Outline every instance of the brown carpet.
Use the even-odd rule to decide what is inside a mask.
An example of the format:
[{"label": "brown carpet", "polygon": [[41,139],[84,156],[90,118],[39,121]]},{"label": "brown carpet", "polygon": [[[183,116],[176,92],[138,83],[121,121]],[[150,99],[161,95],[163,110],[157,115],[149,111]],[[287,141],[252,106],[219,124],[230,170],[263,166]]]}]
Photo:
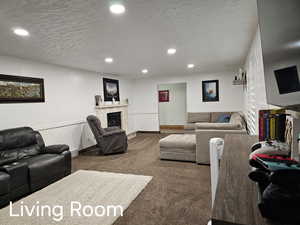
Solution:
[{"label": "brown carpet", "polygon": [[73,160],[73,171],[84,169],[112,172],[154,176],[152,180],[140,195],[136,198],[125,212],[124,216],[119,218],[114,225],[206,225],[209,218],[211,209],[210,178],[210,171],[208,166],[201,166],[193,163],[170,161],[163,161],[159,160],[159,147],[158,143],[159,139],[167,135],[157,134],[138,134],[137,137],[129,141],[128,153],[124,154],[105,156],[96,156],[95,151],[91,151],[83,153],[78,157]]}]

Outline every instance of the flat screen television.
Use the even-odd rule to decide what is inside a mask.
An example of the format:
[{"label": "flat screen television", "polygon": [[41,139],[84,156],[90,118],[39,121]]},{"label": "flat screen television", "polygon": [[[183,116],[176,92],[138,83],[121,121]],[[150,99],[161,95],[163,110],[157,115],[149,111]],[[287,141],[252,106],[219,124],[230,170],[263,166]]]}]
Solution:
[{"label": "flat screen television", "polygon": [[279,92],[280,95],[293,93],[295,92],[299,92],[300,90],[299,76],[298,73],[297,66],[293,66],[291,67],[275,70],[274,72],[278,88]]},{"label": "flat screen television", "polygon": [[268,104],[294,109],[298,110],[300,105],[300,40],[300,0],[258,0],[257,2],[260,31],[263,56],[265,80],[267,99]]}]

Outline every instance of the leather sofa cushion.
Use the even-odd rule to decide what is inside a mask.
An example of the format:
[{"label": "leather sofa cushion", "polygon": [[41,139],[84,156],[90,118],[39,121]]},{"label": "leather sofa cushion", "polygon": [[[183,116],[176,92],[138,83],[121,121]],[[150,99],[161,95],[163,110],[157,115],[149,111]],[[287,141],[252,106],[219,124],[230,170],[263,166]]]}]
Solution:
[{"label": "leather sofa cushion", "polygon": [[5,161],[9,161],[7,163],[13,159],[14,159],[14,161],[22,159],[27,157],[31,157],[39,154],[41,150],[39,145],[38,144],[34,144],[29,146],[18,148],[13,149],[4,151],[0,151],[0,165],[2,161],[5,163]]},{"label": "leather sofa cushion", "polygon": [[17,159],[17,155],[12,155],[8,154],[8,155],[4,152],[0,152],[0,166],[7,164],[9,164],[16,161]]},{"label": "leather sofa cushion", "polygon": [[9,181],[10,177],[7,173],[1,172],[0,173],[0,196],[9,193]]},{"label": "leather sofa cushion", "polygon": [[188,115],[187,121],[188,123],[203,122],[210,122],[211,114],[209,112],[205,113],[193,113],[189,112]]},{"label": "leather sofa cushion", "polygon": [[42,154],[29,158],[21,160],[21,162],[26,162],[28,163],[29,173],[31,184],[35,182],[38,182],[42,180],[46,180],[57,175],[58,174],[65,174],[65,159],[63,155],[51,154]]},{"label": "leather sofa cushion", "polygon": [[11,149],[20,148],[35,144],[36,144],[36,138],[35,133],[32,128],[26,127],[22,127],[24,128],[19,128],[11,129],[0,131],[0,151]]},{"label": "leather sofa cushion", "polygon": [[195,134],[172,134],[160,140],[159,143],[161,148],[168,148],[173,149],[171,148],[178,149],[186,149],[195,150],[196,148],[196,138]]}]

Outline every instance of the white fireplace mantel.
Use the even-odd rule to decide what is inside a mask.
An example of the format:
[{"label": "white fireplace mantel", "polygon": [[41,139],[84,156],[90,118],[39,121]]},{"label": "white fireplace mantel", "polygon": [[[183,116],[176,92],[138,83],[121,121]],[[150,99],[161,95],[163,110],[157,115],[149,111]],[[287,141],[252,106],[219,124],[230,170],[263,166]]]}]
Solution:
[{"label": "white fireplace mantel", "polygon": [[126,131],[126,134],[128,134],[128,104],[109,104],[105,105],[96,106],[96,109],[95,107],[97,117],[100,119],[102,127],[105,128],[107,127],[107,114],[110,113],[117,112],[121,112],[121,123],[122,129]]},{"label": "white fireplace mantel", "polygon": [[128,107],[128,104],[109,104],[105,105],[102,105],[96,106],[96,109],[113,108],[124,107]]}]

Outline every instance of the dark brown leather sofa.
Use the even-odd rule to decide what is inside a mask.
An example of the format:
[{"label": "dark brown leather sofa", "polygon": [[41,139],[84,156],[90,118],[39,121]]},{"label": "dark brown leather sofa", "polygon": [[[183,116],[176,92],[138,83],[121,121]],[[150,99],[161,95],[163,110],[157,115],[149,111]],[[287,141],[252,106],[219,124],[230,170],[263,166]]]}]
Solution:
[{"label": "dark brown leather sofa", "polygon": [[13,201],[38,190],[70,174],[71,172],[71,153],[67,145],[54,145],[46,147],[42,137],[39,132],[35,131],[29,127],[20,127],[22,128],[17,128],[0,131],[0,207],[7,205],[9,201]]}]

